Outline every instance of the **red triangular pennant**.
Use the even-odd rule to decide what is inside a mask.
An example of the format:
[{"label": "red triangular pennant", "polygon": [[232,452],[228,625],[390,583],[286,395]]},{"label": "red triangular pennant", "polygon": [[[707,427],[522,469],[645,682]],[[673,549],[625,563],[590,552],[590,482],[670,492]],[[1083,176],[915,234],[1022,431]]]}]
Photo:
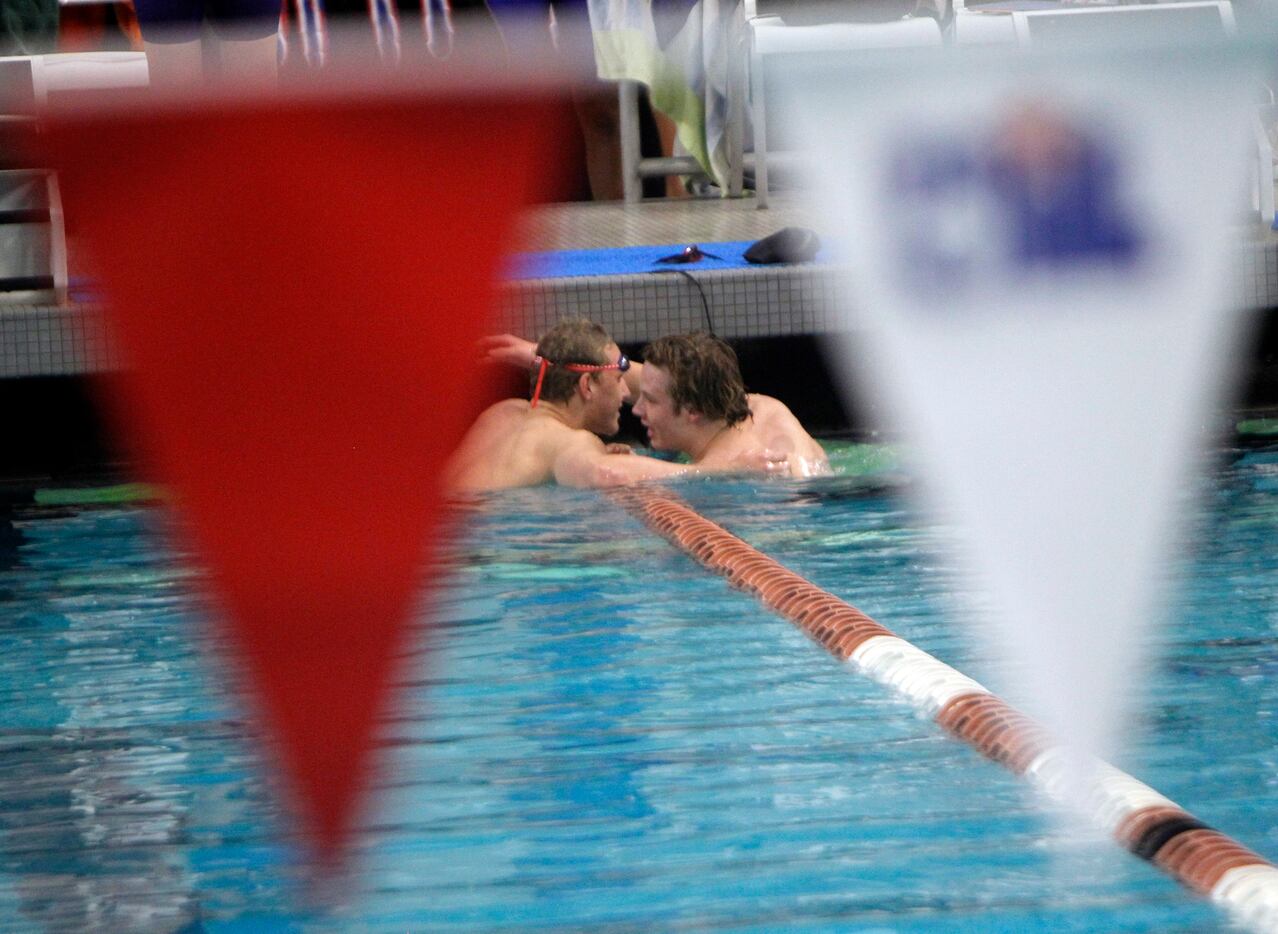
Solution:
[{"label": "red triangular pennant", "polygon": [[469,97],[224,104],[112,117],[69,117],[55,125],[52,144],[68,218],[94,257],[129,369],[117,405],[146,465],[176,492],[183,523],[220,599],[311,838],[326,858],[338,852],[365,780],[376,718],[383,709],[393,661],[441,524],[437,470],[479,407],[473,347],[496,297],[494,281],[519,206],[528,198],[535,169],[548,164],[559,129],[552,105],[531,99]]}]

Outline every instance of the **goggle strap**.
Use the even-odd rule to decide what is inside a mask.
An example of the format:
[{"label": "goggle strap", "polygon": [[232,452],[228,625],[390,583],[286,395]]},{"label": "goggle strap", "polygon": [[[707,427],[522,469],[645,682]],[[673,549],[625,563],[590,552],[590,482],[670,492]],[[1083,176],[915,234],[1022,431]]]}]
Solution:
[{"label": "goggle strap", "polygon": [[594,364],[554,364],[545,357],[535,356],[533,360],[534,365],[538,366],[538,375],[531,401],[530,408],[536,408],[539,399],[545,375],[548,367],[554,365],[573,372],[592,374],[616,369],[624,372],[629,366],[629,361],[622,355],[618,363],[598,365]]},{"label": "goggle strap", "polygon": [[536,408],[538,403],[544,379],[549,363],[547,359],[543,357],[538,357],[539,370],[536,385],[532,396],[530,408]]}]

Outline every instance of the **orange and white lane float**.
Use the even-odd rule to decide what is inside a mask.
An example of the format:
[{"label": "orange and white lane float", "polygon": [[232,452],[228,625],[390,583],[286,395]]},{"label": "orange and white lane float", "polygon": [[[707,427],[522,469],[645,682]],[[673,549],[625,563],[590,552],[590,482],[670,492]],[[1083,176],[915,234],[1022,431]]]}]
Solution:
[{"label": "orange and white lane float", "polygon": [[[865,675],[900,692],[947,730],[1058,801],[1073,800],[1069,755],[1044,729],[972,679],[901,638],[854,607],[793,572],[689,507],[668,490],[644,486],[613,491],[614,498],[661,536],[804,630],[837,658],[854,663]],[[1278,930],[1278,867],[1220,832],[1209,827],[1160,793],[1107,763],[1092,761],[1084,806],[1096,824],[1130,852],[1157,865],[1193,891],[1209,898],[1254,931]]]}]

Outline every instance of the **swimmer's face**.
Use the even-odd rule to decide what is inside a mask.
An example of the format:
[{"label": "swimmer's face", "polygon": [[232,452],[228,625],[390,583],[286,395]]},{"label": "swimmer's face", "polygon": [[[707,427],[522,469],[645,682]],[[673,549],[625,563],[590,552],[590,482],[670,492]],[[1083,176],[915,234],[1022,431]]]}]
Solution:
[{"label": "swimmer's face", "polygon": [[[616,435],[620,427],[619,419],[621,406],[627,394],[622,373],[618,370],[610,370],[587,376],[590,387],[590,395],[587,406],[587,429],[600,436]],[[620,349],[615,345],[609,345],[606,354],[609,363],[617,363],[620,357]]]},{"label": "swimmer's face", "polygon": [[685,451],[689,447],[686,440],[688,431],[691,426],[692,414],[687,408],[676,413],[670,392],[670,376],[664,369],[652,364],[645,364],[641,375],[639,397],[632,410],[648,431],[650,446],[657,450]]}]

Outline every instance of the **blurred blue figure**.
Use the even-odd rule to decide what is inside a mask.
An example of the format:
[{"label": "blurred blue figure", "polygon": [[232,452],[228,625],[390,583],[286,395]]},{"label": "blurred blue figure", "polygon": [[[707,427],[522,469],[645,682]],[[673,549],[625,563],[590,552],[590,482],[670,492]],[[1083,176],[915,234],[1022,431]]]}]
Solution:
[{"label": "blurred blue figure", "polygon": [[1121,199],[1122,176],[1116,155],[1099,136],[1088,134],[1042,108],[1026,105],[1005,122],[997,134],[988,167],[988,181],[991,192],[999,202],[1013,237],[1013,261],[1022,266],[1067,265],[1083,262],[1101,262],[1125,266],[1138,256],[1141,241]]},{"label": "blurred blue figure", "polygon": [[1125,199],[1123,155],[1099,127],[1090,131],[1040,105],[1021,105],[991,128],[942,131],[928,129],[903,134],[893,143],[887,200],[893,205],[888,220],[897,270],[909,289],[927,293],[930,298],[968,299],[978,290],[986,293],[1019,288],[1022,274],[1032,272],[1064,273],[1072,270],[1129,267],[1141,257],[1146,238]]}]

